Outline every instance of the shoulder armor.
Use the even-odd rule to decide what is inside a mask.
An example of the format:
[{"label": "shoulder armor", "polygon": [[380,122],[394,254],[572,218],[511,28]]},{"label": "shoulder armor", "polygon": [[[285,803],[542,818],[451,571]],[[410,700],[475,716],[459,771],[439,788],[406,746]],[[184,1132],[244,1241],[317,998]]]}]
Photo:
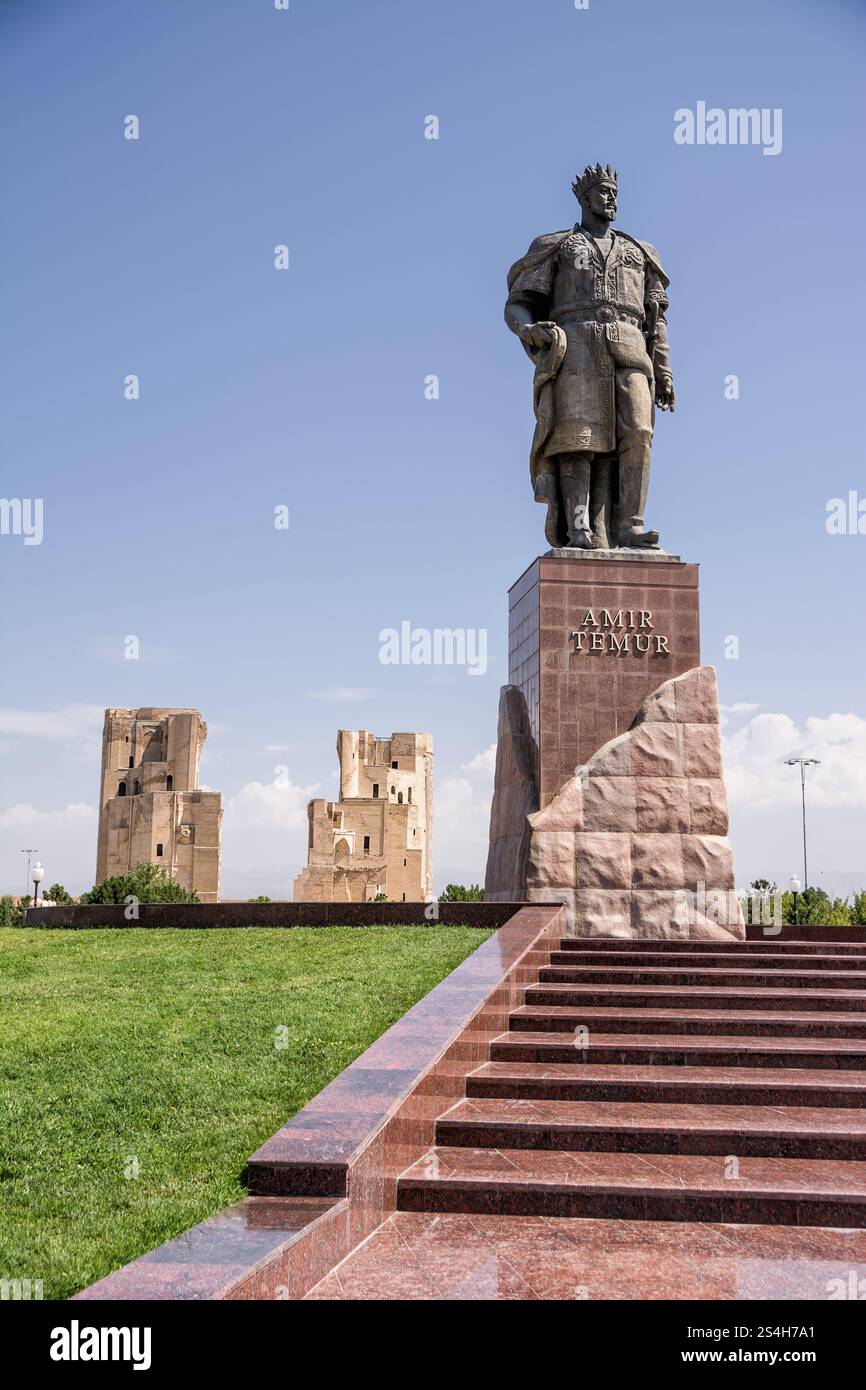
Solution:
[{"label": "shoulder armor", "polygon": [[535,238],[531,244],[527,253],[511,267],[508,276],[508,287],[510,291],[518,278],[524,271],[534,268],[555,254],[558,248],[571,232],[571,228],[549,234],[543,234]]},{"label": "shoulder armor", "polygon": [[534,239],[529,248],[529,254],[539,251],[546,250],[554,251],[565,237],[569,235],[573,229],[569,228],[553,233],[540,235]]}]

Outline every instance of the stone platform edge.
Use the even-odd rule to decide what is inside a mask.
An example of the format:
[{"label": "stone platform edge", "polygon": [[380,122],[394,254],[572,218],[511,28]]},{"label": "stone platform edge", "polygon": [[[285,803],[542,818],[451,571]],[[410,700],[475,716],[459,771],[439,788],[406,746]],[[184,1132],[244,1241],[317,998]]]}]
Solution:
[{"label": "stone platform edge", "polygon": [[784,941],[844,943],[858,944],[866,942],[866,924],[840,925],[801,925],[785,924],[780,926],[752,924],[747,923],[745,939],[749,941]]},{"label": "stone platform edge", "polygon": [[438,903],[435,917],[427,916],[434,904],[352,902],[336,903],[290,902],[251,903],[228,900],[216,903],[143,903],[138,906],[138,919],[128,921],[124,904],[74,905],[25,909],[25,927],[76,930],[96,928],[199,929],[238,928],[289,929],[299,927],[364,926],[458,925],[481,929],[498,929],[526,903],[462,902]]},{"label": "stone platform edge", "polygon": [[499,930],[421,1000],[251,1156],[245,1172],[251,1195],[79,1292],[73,1300],[189,1300],[300,1299],[396,1209],[396,1178],[433,1145],[436,1117],[464,1094],[466,1074],[488,1058],[490,1041],[508,1028],[508,1017],[565,929],[565,908],[555,905],[519,906]]}]

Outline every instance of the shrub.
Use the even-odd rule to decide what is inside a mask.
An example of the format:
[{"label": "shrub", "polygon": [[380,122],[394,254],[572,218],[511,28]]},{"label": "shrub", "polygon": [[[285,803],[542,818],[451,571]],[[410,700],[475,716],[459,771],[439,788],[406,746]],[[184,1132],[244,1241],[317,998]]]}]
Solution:
[{"label": "shrub", "polygon": [[[23,910],[20,904],[16,905],[10,895],[0,897],[0,929],[21,927],[23,923]],[[23,905],[29,905],[29,898]]]},{"label": "shrub", "polygon": [[43,896],[46,899],[58,905],[67,905],[72,904],[74,900],[62,884],[56,883],[47,889]]},{"label": "shrub", "polygon": [[199,902],[198,896],[182,887],[164,867],[151,864],[140,864],[132,872],[125,875],[108,878],[80,897],[80,902],[85,905],[117,903],[124,903],[130,896],[141,903],[176,902]]},{"label": "shrub", "polygon": [[475,884],[468,886],[456,884],[448,884],[439,898],[440,902],[484,901],[484,889],[479,885]]}]

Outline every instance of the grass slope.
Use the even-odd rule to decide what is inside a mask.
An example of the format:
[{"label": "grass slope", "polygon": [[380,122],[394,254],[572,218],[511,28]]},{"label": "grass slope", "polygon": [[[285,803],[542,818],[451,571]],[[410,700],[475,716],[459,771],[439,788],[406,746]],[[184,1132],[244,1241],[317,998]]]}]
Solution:
[{"label": "grass slope", "polygon": [[250,1153],[490,935],[466,928],[434,927],[261,930],[0,931],[0,1278],[42,1280],[45,1299],[64,1297],[244,1195],[239,1176]]}]

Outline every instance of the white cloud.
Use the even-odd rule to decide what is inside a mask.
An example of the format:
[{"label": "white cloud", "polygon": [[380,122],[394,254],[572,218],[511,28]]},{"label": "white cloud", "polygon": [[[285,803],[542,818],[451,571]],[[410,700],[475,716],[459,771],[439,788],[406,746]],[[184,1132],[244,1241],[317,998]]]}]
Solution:
[{"label": "white cloud", "polygon": [[263,751],[267,754],[273,754],[286,753],[292,750],[293,745],[287,744],[274,743],[265,745]]},{"label": "white cloud", "polygon": [[306,823],[306,810],[307,802],[318,788],[318,783],[305,787],[297,786],[285,775],[269,783],[254,781],[247,783],[225,802],[224,826],[282,828],[295,828]]},{"label": "white cloud", "polygon": [[489,778],[492,795],[493,778],[495,773],[495,764],[497,748],[497,744],[493,743],[486,749],[461,766],[462,770],[472,774],[479,774]]},{"label": "white cloud", "polygon": [[18,893],[23,891],[26,868],[22,848],[34,846],[46,872],[45,886],[61,881],[74,895],[91,887],[94,880],[96,852],[97,808],[83,803],[71,803],[58,810],[41,810],[29,803],[18,803],[0,813],[0,830],[4,831],[0,856],[0,893]]},{"label": "white cloud", "polygon": [[738,883],[746,884],[758,876],[786,884],[791,873],[803,874],[801,791],[799,768],[785,766],[785,759],[802,755],[820,759],[820,765],[807,769],[808,882],[843,897],[866,885],[866,834],[864,828],[866,801],[866,720],[851,713],[809,717],[800,724],[784,713],[762,713],[746,721],[740,729],[723,737],[727,785],[731,814],[731,829]]},{"label": "white cloud", "polygon": [[248,782],[224,802],[221,896],[246,898],[263,894],[276,898],[290,898],[293,878],[306,864],[307,830],[306,804],[318,790],[318,783],[304,787],[294,784],[288,775],[281,775],[271,783]]},{"label": "white cloud", "polygon": [[760,708],[759,704],[742,701],[728,705],[720,704],[720,725],[722,729],[726,728],[731,721],[731,716],[752,713]]},{"label": "white cloud", "polygon": [[0,814],[0,828],[16,830],[20,829],[41,830],[67,826],[73,823],[79,823],[83,820],[89,822],[96,818],[96,808],[83,803],[71,803],[61,810],[51,811],[41,811],[29,803],[18,803]]},{"label": "white cloud", "polygon": [[789,716],[781,713],[764,713],[755,716],[734,733],[722,736],[730,805],[747,804],[754,808],[787,807],[798,803],[801,795],[799,769],[786,766],[785,759],[801,755],[817,758],[820,765],[807,769],[807,797],[810,808],[866,807],[866,720],[854,714],[835,713],[826,717],[810,716],[801,727]]},{"label": "white cloud", "polygon": [[0,708],[0,734],[14,739],[31,738],[62,741],[75,744],[80,754],[89,758],[100,753],[104,710],[103,706],[81,703],[69,703],[40,710]]},{"label": "white cloud", "polygon": [[435,882],[440,891],[448,882],[479,883],[483,885],[486,867],[496,748],[494,744],[461,765],[460,775],[447,776],[435,784],[434,795],[433,859]]}]

